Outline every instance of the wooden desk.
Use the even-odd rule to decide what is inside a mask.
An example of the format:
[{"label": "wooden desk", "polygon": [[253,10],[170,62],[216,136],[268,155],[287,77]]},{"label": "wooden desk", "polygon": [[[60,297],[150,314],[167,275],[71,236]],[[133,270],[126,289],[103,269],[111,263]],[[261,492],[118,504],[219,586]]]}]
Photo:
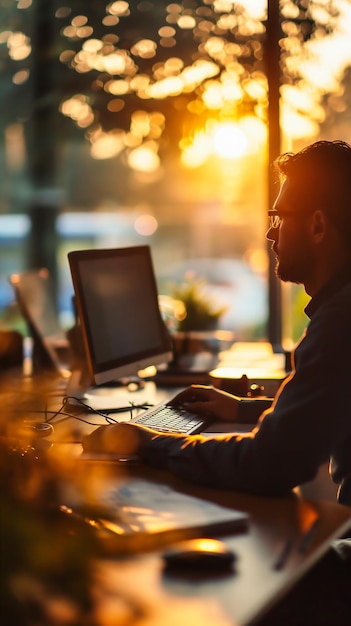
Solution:
[{"label": "wooden desk", "polygon": [[[235,492],[221,491],[195,486],[177,479],[166,472],[159,472],[143,465],[127,471],[131,476],[170,485],[183,493],[197,496],[224,506],[248,512],[250,517],[248,531],[220,536],[238,557],[234,572],[223,574],[204,573],[199,575],[177,576],[166,574],[163,568],[162,553],[168,541],[158,539],[128,556],[115,554],[98,564],[100,593],[105,598],[107,591],[110,599],[125,594],[129,602],[147,612],[150,626],[156,626],[168,624],[226,626],[232,625],[251,626],[271,608],[312,566],[327,550],[332,540],[343,535],[351,525],[350,510],[335,503],[306,501],[297,492],[286,498],[272,499]],[[94,464],[77,460],[78,464],[84,464],[86,478],[90,481],[94,471]],[[98,463],[96,471],[115,472],[117,478],[119,470],[112,464],[104,464],[104,471]],[[280,568],[276,565],[288,546],[289,550]],[[65,457],[70,449],[63,446]],[[57,453],[61,444],[55,444]]]},{"label": "wooden desk", "polygon": [[[197,575],[177,577],[164,573],[162,555],[164,545],[157,542],[150,548],[126,556],[116,554],[98,560],[92,569],[93,576],[94,605],[92,609],[97,626],[137,626],[141,624],[151,626],[171,626],[181,624],[185,626],[251,626],[273,606],[308,570],[327,550],[332,540],[343,535],[351,527],[350,510],[335,503],[306,500],[296,493],[287,498],[273,499],[232,492],[202,488],[179,480],[165,472],[156,472],[146,466],[136,466],[131,472],[135,475],[142,475],[143,479],[169,484],[186,494],[194,495],[230,507],[248,512],[250,517],[248,531],[224,536],[223,540],[234,550],[237,556],[236,570],[224,575]],[[71,463],[70,480],[81,471],[88,482],[96,471],[102,473],[102,464],[84,463],[76,458],[82,449],[79,443],[60,443],[62,433],[72,434],[72,424],[66,421],[57,426],[50,454],[57,460],[69,458]],[[319,521],[309,543],[304,544],[304,537],[317,516]],[[285,550],[288,541],[290,549],[281,567],[276,567],[277,561]],[[120,469],[112,464],[104,464],[104,471],[117,475]],[[19,389],[14,382],[13,391],[18,394]],[[28,387],[31,399],[34,389]],[[95,427],[83,425],[88,431]]]},{"label": "wooden desk", "polygon": [[[267,526],[256,518],[248,535],[229,538],[225,538],[226,543],[235,550],[239,558],[236,573],[223,576],[178,578],[165,575],[162,568],[162,561],[159,554],[141,556],[136,559],[119,562],[108,561],[102,565],[111,590],[114,584],[116,592],[122,589],[140,606],[147,606],[152,618],[149,623],[153,626],[176,623],[190,625],[196,624],[216,626],[252,625],[270,609],[311,565],[318,551],[320,555],[326,544],[323,540],[328,542],[335,532],[335,525],[332,531],[328,521],[315,542],[314,553],[303,559],[295,552],[283,570],[279,572],[272,570],[272,564],[278,543],[273,530],[268,530]],[[332,512],[324,510],[323,515],[333,517],[333,524],[338,524]],[[268,511],[271,507],[265,503],[265,507]],[[179,622],[172,621],[176,615]],[[271,512],[277,510],[273,505]]]}]

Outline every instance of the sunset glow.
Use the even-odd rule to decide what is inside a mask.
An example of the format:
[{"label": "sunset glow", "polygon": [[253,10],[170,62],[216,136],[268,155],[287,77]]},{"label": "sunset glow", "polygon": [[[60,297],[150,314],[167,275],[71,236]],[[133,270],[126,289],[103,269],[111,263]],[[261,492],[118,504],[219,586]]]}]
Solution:
[{"label": "sunset glow", "polygon": [[237,159],[246,155],[260,150],[266,139],[265,125],[255,118],[249,116],[241,119],[239,122],[209,120],[206,126],[203,130],[197,131],[192,138],[184,139],[180,145],[182,152],[181,158],[183,165],[189,168],[195,168],[204,164],[206,160],[212,156],[216,156],[226,160]]},{"label": "sunset glow", "polygon": [[213,129],[213,144],[215,152],[220,156],[224,158],[238,158],[246,153],[247,141],[244,133],[237,125],[231,122],[222,122]]},{"label": "sunset glow", "polygon": [[[266,18],[267,4],[265,0],[243,0],[240,4],[246,15],[245,25],[240,26],[235,3],[230,0],[215,0],[212,10],[190,9],[183,13],[183,4],[172,3],[168,5],[165,25],[159,29],[154,39],[142,38],[131,45],[130,51],[118,48],[117,43],[108,45],[92,35],[83,42],[81,50],[76,53],[71,63],[78,73],[97,70],[111,75],[111,80],[105,82],[104,90],[114,96],[119,96],[118,102],[107,107],[118,112],[123,106],[123,97],[133,94],[142,101],[147,100],[161,101],[192,93],[186,109],[193,115],[194,127],[191,140],[185,137],[181,144],[181,161],[189,167],[197,167],[213,153],[223,158],[236,158],[253,149],[245,134],[231,123],[223,120],[217,128],[199,130],[195,115],[208,111],[229,113],[229,117],[235,116],[245,100],[250,99],[256,106],[253,113],[259,123],[266,123],[266,111],[268,99],[267,79],[263,72],[244,72],[238,62],[248,52],[242,44],[230,42],[225,32],[238,28],[252,37],[260,37],[264,31],[262,21]],[[289,22],[288,36],[282,42],[287,67],[297,78],[292,82],[281,86],[281,126],[290,140],[315,136],[326,115],[320,101],[327,92],[337,92],[345,66],[351,63],[351,53],[348,45],[351,29],[351,8],[347,0],[339,0],[337,4],[342,16],[334,25],[334,32],[326,37],[313,37],[302,46],[294,34],[293,21]],[[179,29],[194,32],[194,42],[199,41],[198,52],[191,63],[186,63],[175,54],[154,64],[148,74],[139,72],[138,59],[157,59],[158,46],[174,47]],[[129,2],[115,2],[109,5],[108,12],[123,21],[129,14]],[[128,157],[130,164],[145,162],[146,153],[139,152]],[[287,3],[282,5],[282,18],[293,20],[293,16]],[[328,13],[314,7],[314,14],[322,23]],[[257,59],[262,58],[263,52],[261,45],[257,40],[255,51]],[[74,118],[76,110],[61,106],[63,113]],[[154,137],[160,139],[166,127],[164,122]],[[130,134],[140,135],[131,121]],[[71,28],[87,26],[72,20]],[[81,126],[86,125],[82,116],[75,122]],[[210,18],[216,21],[221,32],[217,32]],[[153,158],[153,168],[158,158]],[[264,139],[261,133],[259,144]]]},{"label": "sunset glow", "polygon": [[[121,44],[121,36],[135,10],[130,1],[118,0],[101,9],[101,25],[93,24],[85,14],[76,15],[68,6],[58,9],[55,16],[61,25],[60,30],[63,47],[59,54],[60,63],[82,76],[91,74],[94,97],[90,98],[85,94],[67,94],[61,101],[59,110],[80,128],[87,131],[85,137],[92,142],[92,155],[96,158],[112,158],[121,151],[120,137],[124,133],[125,144],[121,149],[138,148],[139,152],[129,154],[128,159],[132,167],[157,167],[157,150],[147,158],[148,148],[140,152],[146,140],[161,141],[170,121],[164,113],[164,103],[180,101],[187,128],[181,143],[181,161],[193,167],[204,161],[212,153],[224,158],[236,158],[254,148],[245,134],[230,122],[254,116],[260,124],[267,124],[268,85],[264,62],[264,41],[267,16],[267,0],[217,0],[186,6],[181,2],[170,2],[157,16],[155,31],[140,28],[140,35],[126,45]],[[345,106],[343,90],[339,88],[345,71],[351,64],[351,6],[349,0],[334,0],[333,5],[340,14],[330,12],[329,3],[310,2],[305,15],[318,24],[310,37],[303,38],[299,22],[298,7],[289,1],[280,3],[282,33],[281,44],[282,77],[280,122],[288,141],[315,137],[326,118],[325,96],[337,94],[337,98],[330,98],[329,106],[340,112]],[[9,28],[0,32],[0,42],[6,45],[8,56],[19,69],[13,72],[12,83],[19,86],[31,79],[30,70],[22,65],[32,54],[31,38],[19,29],[13,31]],[[113,123],[104,128],[98,103],[100,96],[105,99],[105,110],[113,117]],[[208,119],[221,117],[220,126],[211,132],[197,118],[205,113]],[[163,116],[161,122],[152,123],[146,102],[155,101],[155,115]],[[140,3],[137,9],[145,20],[151,16],[149,3]],[[130,116],[130,128],[120,124],[120,111],[127,111]],[[105,135],[96,145],[96,119]],[[22,10],[31,7],[31,2],[22,0],[17,7]],[[133,118],[136,112],[144,121],[136,124]],[[185,36],[187,44],[178,45]],[[118,138],[110,132],[113,126]],[[179,118],[179,128],[185,122]]]}]

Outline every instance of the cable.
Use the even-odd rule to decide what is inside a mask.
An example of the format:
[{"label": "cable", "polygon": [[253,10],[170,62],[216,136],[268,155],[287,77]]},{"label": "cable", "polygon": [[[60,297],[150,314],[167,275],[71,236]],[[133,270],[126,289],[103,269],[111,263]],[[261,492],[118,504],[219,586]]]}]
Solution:
[{"label": "cable", "polygon": [[[64,396],[60,408],[55,411],[49,411],[46,406],[45,411],[37,411],[41,413],[45,412],[45,421],[49,423],[59,416],[63,416],[65,418],[71,418],[93,426],[101,426],[101,423],[95,423],[86,418],[66,410],[66,408],[70,400],[73,401],[86,410],[102,417],[103,417],[108,424],[116,424],[120,422],[109,415],[110,412],[116,413],[130,411],[130,419],[132,419],[134,410],[143,409],[145,410],[153,405],[147,403],[138,405],[131,402],[129,406],[114,408],[103,412],[95,409],[77,397],[73,396]],[[47,415],[51,413],[50,417]]]},{"label": "cable", "polygon": [[[149,403],[135,404],[132,402],[127,406],[114,408],[103,411],[94,408],[79,398],[74,396],[63,396],[61,406],[56,410],[49,410],[48,407],[47,400],[45,403],[45,408],[42,410],[35,410],[27,409],[26,413],[40,414],[45,414],[45,422],[48,423],[53,422],[55,418],[62,417],[63,419],[74,419],[93,426],[100,426],[103,424],[94,422],[85,417],[79,415],[68,410],[69,401],[73,401],[76,407],[80,407],[87,411],[100,416],[109,424],[117,424],[121,422],[114,418],[109,413],[124,413],[129,411],[130,415],[130,419],[132,419],[134,411],[140,409],[145,410],[155,405]],[[37,395],[29,391],[28,395],[35,397]],[[18,412],[21,412],[18,408]]]},{"label": "cable", "polygon": [[112,408],[104,410],[99,410],[92,407],[81,399],[74,396],[65,396],[63,399],[63,403],[68,402],[72,400],[77,403],[84,408],[96,414],[100,415],[105,418],[109,416],[110,413],[114,413],[125,412],[129,410],[132,418],[132,414],[134,410],[141,409],[146,409],[154,405],[146,403],[140,404],[135,404],[130,401],[129,405],[120,407]]}]

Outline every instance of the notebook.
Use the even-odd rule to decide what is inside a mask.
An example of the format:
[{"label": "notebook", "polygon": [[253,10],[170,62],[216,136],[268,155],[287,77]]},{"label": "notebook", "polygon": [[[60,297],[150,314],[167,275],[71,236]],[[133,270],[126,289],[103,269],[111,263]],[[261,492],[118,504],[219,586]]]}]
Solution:
[{"label": "notebook", "polygon": [[166,484],[131,476],[123,478],[114,477],[109,480],[105,478],[90,491],[90,500],[83,503],[78,501],[60,508],[63,513],[79,516],[94,527],[103,546],[109,553],[158,548],[165,544],[182,539],[217,535],[221,534],[247,531],[249,517],[246,512],[225,507],[204,499],[185,494]]}]

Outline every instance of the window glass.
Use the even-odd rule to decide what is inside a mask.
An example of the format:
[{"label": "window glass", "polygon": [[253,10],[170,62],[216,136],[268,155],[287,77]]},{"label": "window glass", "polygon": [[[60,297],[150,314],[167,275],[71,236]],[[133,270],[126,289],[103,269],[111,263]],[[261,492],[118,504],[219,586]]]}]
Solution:
[{"label": "window glass", "polygon": [[[155,181],[130,170],[116,159],[96,163],[86,154],[77,162],[72,155],[60,164],[61,186],[66,190],[66,205],[55,220],[59,243],[58,253],[60,274],[59,304],[64,314],[70,306],[69,275],[66,255],[69,250],[91,247],[117,247],[147,243],[151,246],[160,294],[171,296],[183,281],[205,282],[205,291],[213,306],[220,306],[226,309],[219,321],[220,328],[234,331],[236,336],[244,340],[264,337],[267,312],[267,286],[266,279],[267,261],[265,235],[265,166],[263,145],[256,154],[243,156],[240,160],[226,161],[214,158],[210,164],[191,172],[170,159],[164,161],[162,177]],[[255,162],[255,186],[251,185],[251,170]],[[70,177],[74,183],[70,189]]]},{"label": "window glass", "polygon": [[[64,6],[38,1],[7,8],[4,23],[9,27],[0,34],[6,66],[8,114],[1,139],[4,168],[2,175],[2,215],[26,216],[30,224],[14,236],[3,231],[6,242],[2,250],[7,262],[2,264],[2,310],[12,301],[6,277],[10,272],[45,264],[55,280],[59,313],[67,325],[72,318],[72,290],[66,252],[80,248],[147,244],[151,246],[160,295],[172,296],[184,282],[201,287],[201,296],[215,309],[224,309],[217,326],[231,330],[236,338],[246,340],[266,337],[267,303],[267,256],[264,235],[266,227],[267,132],[263,108],[266,102],[266,81],[261,69],[264,4],[249,17],[232,7],[213,6],[205,2],[170,3],[68,3]],[[245,18],[250,34],[241,24]]]},{"label": "window glass", "polygon": [[[295,151],[319,137],[351,139],[347,116],[350,80],[344,42],[351,25],[343,5],[320,8],[317,2],[299,4],[298,15],[290,2],[182,0],[178,2],[99,2],[87,0],[61,4],[55,0],[1,2],[0,83],[2,103],[0,125],[0,311],[5,323],[13,311],[8,273],[45,265],[53,276],[61,318],[68,324],[72,318],[72,290],[66,252],[80,248],[150,244],[161,296],[173,296],[182,286],[196,288],[212,307],[225,310],[218,320],[218,327],[231,330],[237,340],[267,339],[268,297],[267,213],[268,181],[272,176],[269,142],[280,134],[281,151]],[[306,299],[300,287],[283,286],[283,341],[295,341],[305,324],[304,307]],[[274,117],[269,117],[269,105],[275,96],[278,101]],[[331,65],[329,51],[331,42],[336,55]]]}]

